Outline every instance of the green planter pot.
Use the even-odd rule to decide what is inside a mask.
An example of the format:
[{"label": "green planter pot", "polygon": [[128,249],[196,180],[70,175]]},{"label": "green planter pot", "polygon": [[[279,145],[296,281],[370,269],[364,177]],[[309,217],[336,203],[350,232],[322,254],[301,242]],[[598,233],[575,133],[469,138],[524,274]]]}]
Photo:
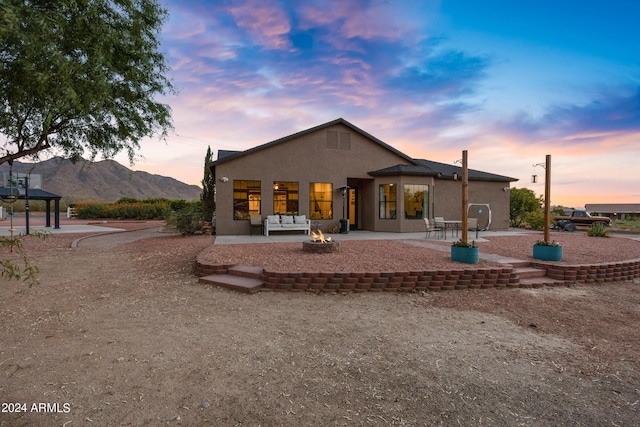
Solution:
[{"label": "green planter pot", "polygon": [[549,261],[561,261],[563,254],[563,250],[562,246],[547,246],[533,245],[533,258],[538,260]]},{"label": "green planter pot", "polygon": [[477,264],[479,261],[479,247],[470,248],[451,246],[451,261],[458,262],[470,264]]}]

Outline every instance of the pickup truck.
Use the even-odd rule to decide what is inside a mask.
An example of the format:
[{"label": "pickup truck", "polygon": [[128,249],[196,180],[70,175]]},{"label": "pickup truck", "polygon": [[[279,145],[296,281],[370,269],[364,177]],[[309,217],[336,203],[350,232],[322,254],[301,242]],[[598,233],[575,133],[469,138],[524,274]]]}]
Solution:
[{"label": "pickup truck", "polygon": [[607,226],[610,226],[611,219],[603,216],[591,216],[588,212],[575,210],[577,211],[565,211],[564,215],[556,216],[554,219],[556,227],[569,231],[574,231],[576,226],[590,226],[596,223],[601,223]]}]

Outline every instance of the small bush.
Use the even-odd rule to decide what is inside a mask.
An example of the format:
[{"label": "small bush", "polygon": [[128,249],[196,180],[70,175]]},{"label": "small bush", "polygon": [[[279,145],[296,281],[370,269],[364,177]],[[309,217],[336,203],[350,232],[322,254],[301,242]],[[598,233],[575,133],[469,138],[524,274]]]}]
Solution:
[{"label": "small bush", "polygon": [[530,229],[537,230],[542,230],[544,227],[544,212],[540,210],[536,210],[538,211],[529,212],[524,215],[524,222]]},{"label": "small bush", "polygon": [[609,233],[604,224],[600,223],[594,223],[587,232],[587,235],[593,237],[609,237]]},{"label": "small bush", "polygon": [[196,233],[202,231],[202,224],[205,219],[203,206],[201,201],[196,201],[194,202],[185,202],[183,207],[176,210],[175,211],[172,217],[167,223],[168,227],[177,229],[182,235],[191,235]]}]

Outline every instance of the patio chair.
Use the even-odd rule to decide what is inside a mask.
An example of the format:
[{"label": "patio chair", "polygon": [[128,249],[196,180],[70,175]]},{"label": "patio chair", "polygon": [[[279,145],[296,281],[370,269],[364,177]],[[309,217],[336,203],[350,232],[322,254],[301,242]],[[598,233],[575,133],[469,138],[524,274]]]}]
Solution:
[{"label": "patio chair", "polygon": [[264,234],[264,225],[262,221],[262,219],[260,215],[250,215],[250,235],[254,234],[253,233],[253,229],[255,228],[259,228],[261,232],[260,234]]},{"label": "patio chair", "polygon": [[425,225],[426,229],[426,232],[425,239],[429,237],[432,232],[441,232],[442,230],[441,228],[437,227],[431,225],[428,219],[429,218],[424,218]]},{"label": "patio chair", "polygon": [[434,226],[437,228],[441,229],[443,235],[446,240],[446,230],[447,230],[445,222],[444,217],[434,217]]}]

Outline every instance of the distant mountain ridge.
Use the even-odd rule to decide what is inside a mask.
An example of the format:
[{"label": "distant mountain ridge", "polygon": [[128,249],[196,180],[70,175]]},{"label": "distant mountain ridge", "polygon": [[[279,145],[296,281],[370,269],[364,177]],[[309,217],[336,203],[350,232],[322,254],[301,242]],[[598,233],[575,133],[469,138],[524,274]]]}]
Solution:
[{"label": "distant mountain ridge", "polygon": [[[57,157],[37,163],[25,163],[14,160],[13,169],[14,173],[42,174],[42,190],[62,196],[62,200],[68,204],[91,201],[113,202],[123,197],[130,197],[138,199],[154,198],[183,199],[189,201],[199,199],[201,192],[201,187],[184,183],[173,178],[140,171],[133,171],[113,160],[105,160],[94,162],[86,160],[73,163],[68,160]],[[4,176],[9,174],[9,166],[7,162],[0,166],[0,177],[4,186]]]}]

